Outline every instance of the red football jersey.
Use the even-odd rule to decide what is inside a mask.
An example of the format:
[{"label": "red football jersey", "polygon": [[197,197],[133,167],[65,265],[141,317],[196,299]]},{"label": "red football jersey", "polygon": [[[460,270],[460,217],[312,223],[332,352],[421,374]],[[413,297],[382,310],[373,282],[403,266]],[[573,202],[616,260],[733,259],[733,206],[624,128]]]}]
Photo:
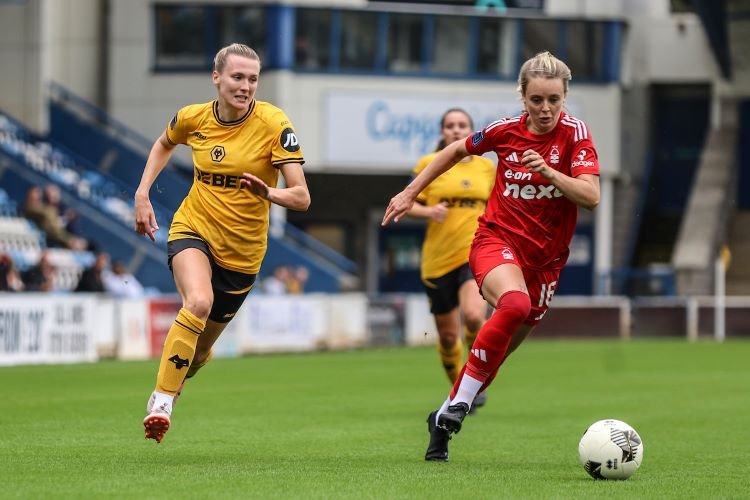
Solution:
[{"label": "red football jersey", "polygon": [[479,155],[493,150],[498,156],[498,166],[495,184],[484,213],[479,219],[478,236],[485,234],[498,236],[513,246],[522,265],[531,269],[557,269],[564,266],[569,253],[569,245],[575,230],[578,212],[577,206],[539,174],[529,172],[521,163],[523,152],[531,148],[543,157],[548,166],[572,177],[587,174],[599,175],[600,170],[597,153],[586,123],[562,112],[556,128],[540,136],[529,131],[526,125],[527,114],[495,121],[466,139],[466,148],[470,154]]}]

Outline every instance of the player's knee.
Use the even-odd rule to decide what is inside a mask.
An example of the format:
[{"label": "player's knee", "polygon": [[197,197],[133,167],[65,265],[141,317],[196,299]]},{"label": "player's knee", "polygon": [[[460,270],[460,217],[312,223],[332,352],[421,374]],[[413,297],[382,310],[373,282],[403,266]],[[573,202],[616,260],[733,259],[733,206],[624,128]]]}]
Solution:
[{"label": "player's knee", "polygon": [[501,296],[497,305],[497,309],[503,311],[507,314],[511,314],[516,317],[519,323],[527,318],[531,310],[531,305],[530,298],[527,294],[520,291],[510,291]]},{"label": "player's knee", "polygon": [[459,340],[459,335],[458,331],[451,329],[449,330],[443,330],[438,332],[439,336],[439,343],[443,349],[450,349],[454,347]]},{"label": "player's knee", "polygon": [[[480,329],[486,318],[486,310],[483,306],[481,309],[468,310],[464,311],[463,318],[465,326],[471,331],[476,332]],[[484,302],[482,305],[484,306]]]},{"label": "player's knee", "polygon": [[213,297],[210,295],[195,295],[187,297],[183,306],[186,309],[201,320],[205,321],[207,320],[213,304]]}]

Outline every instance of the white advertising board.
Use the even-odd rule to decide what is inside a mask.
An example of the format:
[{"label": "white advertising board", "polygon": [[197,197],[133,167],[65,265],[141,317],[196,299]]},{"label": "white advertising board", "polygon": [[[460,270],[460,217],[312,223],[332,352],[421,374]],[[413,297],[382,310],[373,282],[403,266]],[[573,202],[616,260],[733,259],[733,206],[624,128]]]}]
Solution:
[{"label": "white advertising board", "polygon": [[0,303],[0,366],[6,365],[56,363],[92,362],[97,360],[96,339],[96,299],[92,297],[62,296],[35,294],[16,295],[12,294],[3,294]]},{"label": "white advertising board", "polygon": [[286,297],[272,296],[250,296],[243,305],[244,310],[240,318],[243,328],[241,332],[240,347],[243,352],[304,351],[314,350],[323,345],[326,334],[328,311],[325,298],[298,295]]},{"label": "white advertising board", "polygon": [[[443,96],[416,94],[375,94],[371,92],[339,92],[326,94],[325,101],[325,133],[324,161],[335,166],[343,166],[352,169],[373,167],[410,170],[421,156],[434,151],[438,142],[441,116],[447,109],[457,107],[465,110],[472,116],[475,130],[501,118],[519,115],[523,110],[516,91],[499,92],[497,99],[455,99]],[[576,106],[567,101],[567,108],[576,115]]]}]

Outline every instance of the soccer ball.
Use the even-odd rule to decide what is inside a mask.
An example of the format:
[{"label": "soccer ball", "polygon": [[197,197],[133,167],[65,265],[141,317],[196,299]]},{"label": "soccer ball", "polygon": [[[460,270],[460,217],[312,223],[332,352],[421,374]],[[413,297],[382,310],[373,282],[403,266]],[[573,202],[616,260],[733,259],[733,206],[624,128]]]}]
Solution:
[{"label": "soccer ball", "polygon": [[579,456],[581,464],[589,475],[597,479],[627,479],[638,469],[642,461],[644,450],[644,446],[641,438],[634,428],[622,421],[611,419],[597,421],[590,425],[583,435],[579,443]]}]

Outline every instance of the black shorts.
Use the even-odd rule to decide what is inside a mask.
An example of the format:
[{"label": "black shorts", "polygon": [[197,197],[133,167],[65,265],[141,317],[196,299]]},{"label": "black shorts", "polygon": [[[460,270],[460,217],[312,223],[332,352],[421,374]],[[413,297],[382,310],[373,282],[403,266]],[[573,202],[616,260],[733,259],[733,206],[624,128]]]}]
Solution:
[{"label": "black shorts", "polygon": [[442,276],[435,278],[423,279],[422,282],[428,296],[430,303],[430,310],[433,315],[444,314],[448,313],[454,309],[459,305],[459,297],[458,293],[461,286],[467,281],[473,281],[474,278],[468,263],[466,263]]},{"label": "black shorts", "polygon": [[167,242],[168,266],[172,271],[172,259],[178,253],[188,248],[197,248],[206,254],[210,262],[212,273],[211,283],[214,296],[212,308],[209,314],[209,320],[220,323],[228,323],[238,311],[256,280],[256,274],[247,274],[226,269],[216,264],[207,244],[203,240],[195,238],[184,238]]}]

